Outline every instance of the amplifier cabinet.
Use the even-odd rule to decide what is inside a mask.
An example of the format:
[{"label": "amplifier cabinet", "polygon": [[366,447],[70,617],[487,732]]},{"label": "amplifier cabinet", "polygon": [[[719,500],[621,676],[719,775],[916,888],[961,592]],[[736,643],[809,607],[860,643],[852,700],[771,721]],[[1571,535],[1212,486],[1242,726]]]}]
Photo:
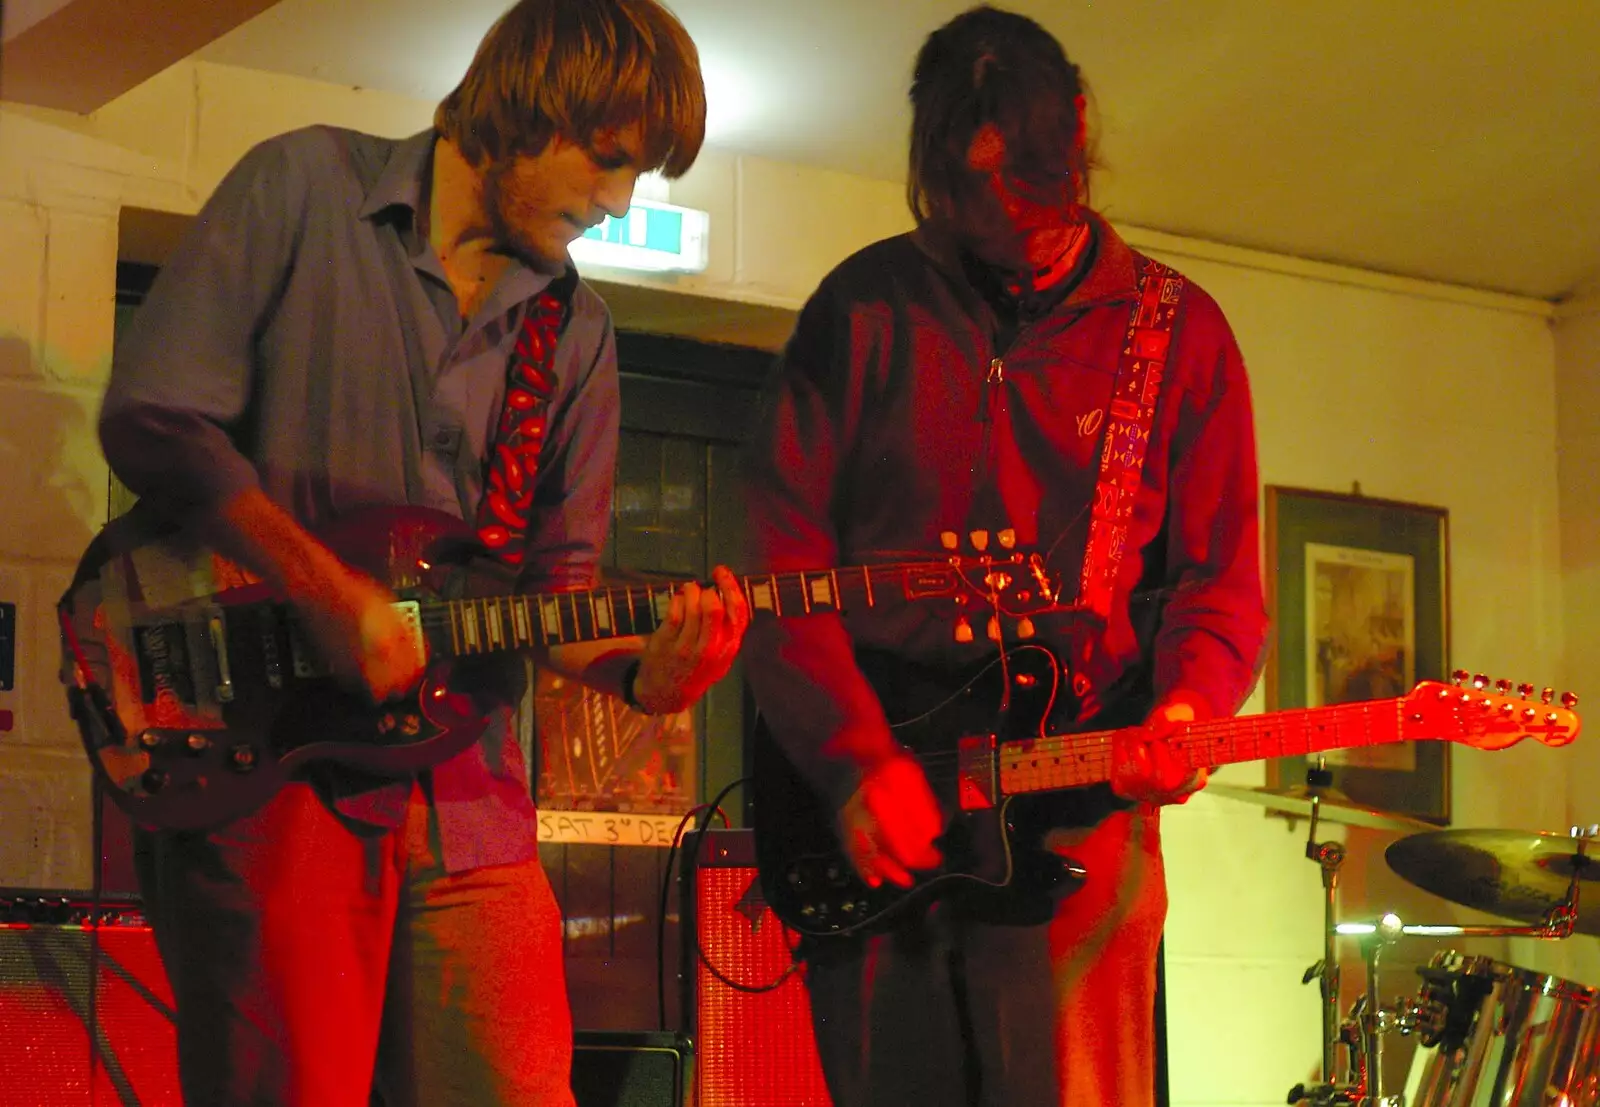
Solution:
[{"label": "amplifier cabinet", "polygon": [[60,894],[0,890],[0,1107],[94,1107],[131,1104],[178,1105],[174,1004],[152,935],[134,901],[92,903]]},{"label": "amplifier cabinet", "polygon": [[831,1107],[814,1044],[807,990],[792,953],[794,937],[767,907],[759,886],[750,830],[708,830],[683,841],[683,969],[686,1026],[694,1027],[696,1059],[694,1107]]},{"label": "amplifier cabinet", "polygon": [[572,1088],[577,1107],[684,1107],[687,1101],[692,1057],[690,1043],[684,1036],[671,1032],[579,1030],[575,1032]]}]

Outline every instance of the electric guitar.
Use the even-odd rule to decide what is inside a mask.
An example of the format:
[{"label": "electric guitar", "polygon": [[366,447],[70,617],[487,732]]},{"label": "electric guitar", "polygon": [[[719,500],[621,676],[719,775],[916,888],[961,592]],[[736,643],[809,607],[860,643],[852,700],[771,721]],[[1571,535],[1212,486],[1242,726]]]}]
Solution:
[{"label": "electric guitar", "polygon": [[[211,828],[254,810],[305,765],[326,760],[382,776],[401,776],[445,761],[478,740],[490,709],[505,702],[505,681],[476,660],[536,647],[651,633],[667,616],[675,584],[643,584],[544,594],[516,594],[504,572],[486,571],[482,548],[462,520],[427,508],[373,508],[348,516],[319,536],[344,562],[390,586],[400,598],[399,608],[426,648],[427,670],[416,693],[379,706],[335,681],[310,647],[292,610],[251,574],[183,535],[151,526],[137,510],[109,524],[87,549],[60,610],[68,698],[91,762],[119,806],[142,826],[178,829]],[[753,611],[792,615],[905,601],[965,603],[970,596],[997,596],[996,580],[1030,582],[1038,575],[1020,551],[987,555],[748,577],[739,580]]]},{"label": "electric guitar", "polygon": [[[919,759],[947,816],[940,869],[918,874],[910,889],[885,883],[874,889],[861,880],[837,841],[834,806],[816,795],[769,736],[758,733],[754,764],[757,861],[764,895],[779,919],[811,939],[869,933],[889,927],[907,910],[941,896],[959,896],[968,909],[1016,922],[1045,921],[1056,899],[1077,889],[1087,875],[1080,866],[1038,845],[1044,831],[1062,823],[1088,825],[1121,804],[1103,787],[1111,778],[1115,729],[1052,734],[1043,723],[1070,694],[1061,688],[1062,668],[1047,648],[1021,644],[962,680],[896,663],[890,668],[861,659],[891,718],[910,720],[894,727],[897,740]],[[1513,699],[1510,684],[1456,673],[1456,685],[1423,680],[1405,697],[1204,721],[1182,727],[1168,739],[1180,764],[1195,768],[1415,740],[1449,740],[1484,750],[1501,750],[1529,737],[1549,746],[1562,746],[1577,738],[1576,697],[1529,699],[1529,684]]]}]

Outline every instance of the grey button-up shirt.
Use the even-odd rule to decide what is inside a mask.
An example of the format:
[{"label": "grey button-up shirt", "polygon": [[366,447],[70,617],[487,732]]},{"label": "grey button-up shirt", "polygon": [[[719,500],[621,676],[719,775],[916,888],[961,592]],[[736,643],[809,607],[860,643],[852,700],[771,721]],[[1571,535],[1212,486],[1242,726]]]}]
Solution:
[{"label": "grey button-up shirt", "polygon": [[[526,309],[551,278],[513,264],[473,319],[463,320],[437,257],[420,230],[436,135],[429,131],[398,142],[329,127],[312,127],[267,140],[249,152],[218,186],[118,343],[100,422],[105,453],[117,476],[159,511],[180,520],[256,484],[309,528],[369,505],[425,505],[470,518],[482,493],[486,458],[502,401],[509,357]],[[620,411],[615,346],[609,312],[594,291],[579,281],[553,366],[557,381],[526,547],[524,582],[532,590],[592,583],[609,523]],[[430,789],[438,814],[445,864],[452,871],[524,859],[536,853],[536,826],[522,759],[508,717],[499,717],[477,746],[431,771]],[[409,784],[399,783],[339,800],[341,810],[380,825],[398,825]]]}]

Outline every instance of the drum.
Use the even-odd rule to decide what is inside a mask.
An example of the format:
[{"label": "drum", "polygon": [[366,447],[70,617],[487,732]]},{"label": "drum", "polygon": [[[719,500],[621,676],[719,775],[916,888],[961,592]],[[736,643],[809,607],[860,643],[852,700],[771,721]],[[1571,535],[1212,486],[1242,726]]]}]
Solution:
[{"label": "drum", "polygon": [[1411,1067],[1404,1101],[1410,1107],[1600,1107],[1600,991],[1484,958],[1442,950],[1417,972],[1425,979],[1414,1010],[1421,1043]]}]

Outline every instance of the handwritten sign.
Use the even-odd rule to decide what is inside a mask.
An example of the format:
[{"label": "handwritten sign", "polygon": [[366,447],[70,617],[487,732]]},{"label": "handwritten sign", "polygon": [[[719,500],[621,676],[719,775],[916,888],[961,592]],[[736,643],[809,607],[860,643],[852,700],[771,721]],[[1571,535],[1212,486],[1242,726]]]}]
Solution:
[{"label": "handwritten sign", "polygon": [[538,838],[540,842],[621,846],[671,847],[681,816],[606,812],[562,811],[540,809],[538,823]]}]

